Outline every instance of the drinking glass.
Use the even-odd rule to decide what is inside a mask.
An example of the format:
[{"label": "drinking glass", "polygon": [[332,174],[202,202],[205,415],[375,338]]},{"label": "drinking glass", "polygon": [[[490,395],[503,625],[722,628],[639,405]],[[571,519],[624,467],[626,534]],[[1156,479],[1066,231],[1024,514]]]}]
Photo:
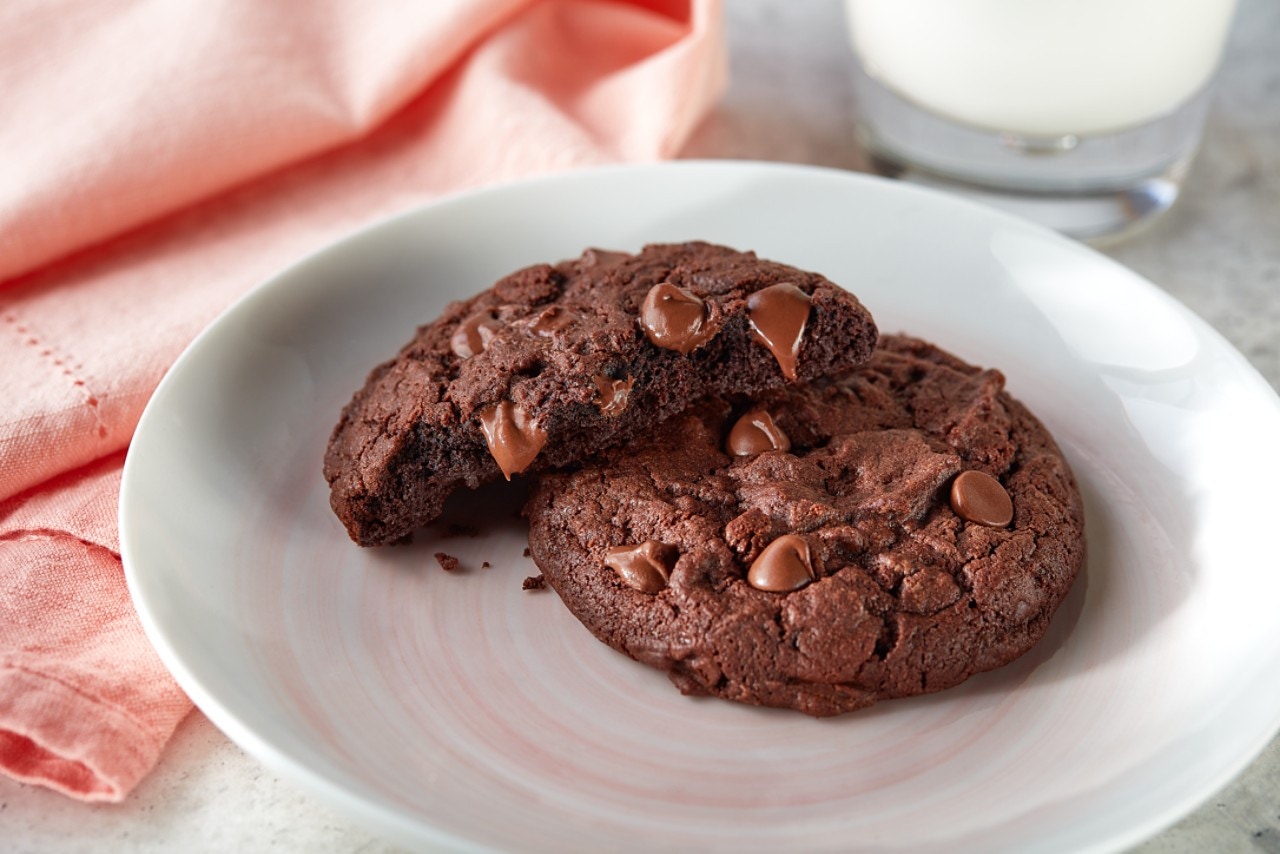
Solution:
[{"label": "drinking glass", "polygon": [[1099,243],[1122,235],[1152,220],[1173,206],[1198,145],[1208,109],[1212,79],[1222,53],[1237,0],[846,0],[860,110],[860,131],[879,171],[922,183],[952,189],[1041,222],[1070,235]]}]

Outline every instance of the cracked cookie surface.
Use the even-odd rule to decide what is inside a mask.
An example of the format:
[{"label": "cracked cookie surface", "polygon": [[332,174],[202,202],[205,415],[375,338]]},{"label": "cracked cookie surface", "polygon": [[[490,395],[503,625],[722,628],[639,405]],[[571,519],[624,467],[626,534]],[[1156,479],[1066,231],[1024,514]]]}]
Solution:
[{"label": "cracked cookie surface", "polygon": [[575,462],[602,448],[627,442],[707,394],[754,393],[842,370],[865,361],[877,340],[875,324],[857,299],[823,277],[728,248],[702,243],[651,245],[636,255],[590,249],[576,260],[518,270],[471,299],[451,304],[437,320],[422,327],[396,357],[376,368],[343,411],[323,461],[333,509],[355,542],[369,546],[394,542],[436,518],[451,490]]},{"label": "cracked cookie surface", "polygon": [[[941,690],[1019,657],[1039,640],[1083,565],[1083,511],[1075,481],[1055,442],[1038,420],[1004,391],[1000,372],[973,367],[922,340],[885,335],[869,363],[846,374],[753,397],[707,399],[626,448],[605,452],[578,470],[540,476],[527,504],[532,556],[571,612],[602,641],[642,662],[665,670],[682,691],[825,716],[851,711],[881,700]],[[1012,522],[1000,526],[999,500],[1008,496]]]}]

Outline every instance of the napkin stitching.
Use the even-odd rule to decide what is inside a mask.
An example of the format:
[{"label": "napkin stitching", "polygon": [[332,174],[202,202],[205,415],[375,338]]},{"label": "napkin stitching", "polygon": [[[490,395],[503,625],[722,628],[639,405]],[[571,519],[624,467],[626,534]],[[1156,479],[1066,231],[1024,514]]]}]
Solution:
[{"label": "napkin stitching", "polygon": [[[65,530],[54,528],[16,528],[10,530],[0,531],[0,542],[20,542],[39,539],[55,540],[65,538],[79,543],[89,548],[105,552],[117,561],[121,559],[119,552],[107,546],[85,539]],[[16,510],[21,502],[16,502],[13,507],[6,506],[8,502],[0,502],[0,514],[6,515],[11,511]]]},{"label": "napkin stitching", "polygon": [[[165,739],[157,739],[138,719],[118,706],[91,695],[48,675],[5,662],[0,663],[0,702],[8,707],[0,709],[0,770],[17,780],[38,784],[87,801],[119,801],[154,764]],[[91,730],[83,729],[86,716],[99,722]],[[25,755],[24,744],[37,755]],[[64,720],[69,712],[75,720]]]},{"label": "napkin stitching", "polygon": [[[89,692],[66,680],[42,671],[12,661],[0,660],[0,670],[7,670],[22,673],[33,678],[53,683],[79,697],[116,714],[138,730],[138,735],[154,746],[160,747],[163,743],[150,732],[144,722],[129,710],[107,699]],[[143,752],[131,745],[123,745],[131,752],[137,754]]]},{"label": "napkin stitching", "polygon": [[[100,406],[101,397],[93,392],[84,378],[79,372],[84,370],[84,365],[68,354],[65,348],[58,344],[46,341],[38,354],[55,368],[60,369],[62,375],[69,378],[82,395],[84,404],[89,408],[95,422],[96,433],[99,438],[106,438],[109,430],[101,415]],[[37,332],[29,323],[21,322],[17,313],[10,307],[3,310],[3,323],[18,337],[23,340],[24,345],[33,349],[41,347],[42,341]]]}]

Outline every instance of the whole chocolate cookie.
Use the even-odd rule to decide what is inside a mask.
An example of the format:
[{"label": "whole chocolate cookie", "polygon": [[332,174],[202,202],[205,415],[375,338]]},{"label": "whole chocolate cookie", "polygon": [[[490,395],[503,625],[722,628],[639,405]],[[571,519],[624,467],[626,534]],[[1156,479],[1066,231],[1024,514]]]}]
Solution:
[{"label": "whole chocolate cookie", "polygon": [[539,477],[527,506],[532,557],[568,607],[600,640],[644,663],[663,669],[682,691],[827,716],[865,707],[879,700],[937,691],[1014,660],[1040,639],[1083,564],[1083,508],[1071,471],[1047,430],[1004,390],[1000,372],[975,368],[920,340],[886,335],[869,363],[847,374],[761,395],[750,401],[707,399],[630,447],[605,453],[582,469]]},{"label": "whole chocolate cookie", "polygon": [[439,319],[423,327],[395,358],[377,367],[343,411],[323,463],[333,509],[357,544],[374,545],[396,541],[437,517],[448,494],[459,486],[475,487],[500,476],[564,465],[641,434],[709,393],[755,393],[796,380],[808,380],[864,362],[878,335],[870,315],[854,297],[821,276],[705,242],[649,246],[637,255],[590,250],[578,259],[553,266],[539,265],[515,272],[472,299],[450,305]]}]

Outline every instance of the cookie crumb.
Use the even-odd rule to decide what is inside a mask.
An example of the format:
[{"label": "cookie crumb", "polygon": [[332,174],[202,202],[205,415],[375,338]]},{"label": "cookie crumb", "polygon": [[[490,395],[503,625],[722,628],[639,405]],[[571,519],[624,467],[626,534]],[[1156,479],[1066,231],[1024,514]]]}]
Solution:
[{"label": "cookie crumb", "polygon": [[531,552],[529,548],[525,547],[523,550],[522,555],[525,557],[529,557],[531,556]]},{"label": "cookie crumb", "polygon": [[539,575],[526,577],[522,583],[522,590],[538,590],[543,589],[546,585],[546,580],[540,573]]},{"label": "cookie crumb", "polygon": [[491,563],[487,561],[483,561],[485,562],[482,562],[482,568],[487,569],[491,567]]},{"label": "cookie crumb", "polygon": [[446,571],[453,571],[459,566],[459,559],[453,556],[443,552],[437,552],[434,556],[439,563],[442,569]]}]

